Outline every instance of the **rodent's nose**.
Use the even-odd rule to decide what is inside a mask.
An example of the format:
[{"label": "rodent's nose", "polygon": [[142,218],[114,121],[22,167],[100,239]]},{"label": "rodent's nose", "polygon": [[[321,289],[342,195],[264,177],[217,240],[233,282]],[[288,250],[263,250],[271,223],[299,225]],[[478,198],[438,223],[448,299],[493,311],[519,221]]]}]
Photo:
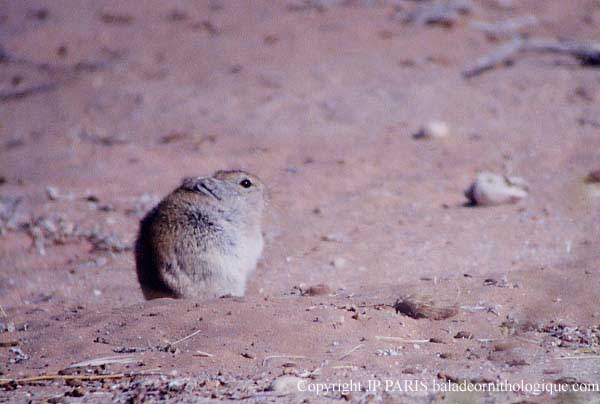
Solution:
[{"label": "rodent's nose", "polygon": [[211,184],[210,178],[209,178],[198,182],[197,189],[199,191],[208,196],[212,196],[218,200],[222,200],[221,199],[216,193],[214,190],[215,186],[210,186],[215,184]]}]

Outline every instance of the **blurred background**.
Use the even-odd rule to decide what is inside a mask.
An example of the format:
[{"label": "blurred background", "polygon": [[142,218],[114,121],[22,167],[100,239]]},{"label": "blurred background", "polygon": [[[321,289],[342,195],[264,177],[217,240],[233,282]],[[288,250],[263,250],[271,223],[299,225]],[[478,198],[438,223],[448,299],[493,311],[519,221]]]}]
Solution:
[{"label": "blurred background", "polygon": [[[0,304],[10,317],[33,323],[76,306],[82,314],[142,303],[130,251],[141,216],[188,175],[207,175],[219,169],[243,168],[260,176],[269,188],[270,200],[265,229],[267,243],[263,261],[249,287],[249,299],[289,296],[301,285],[327,284],[332,291],[387,301],[402,291],[427,290],[442,297],[501,306],[497,315],[468,321],[474,328],[495,334],[507,316],[544,321],[561,317],[580,325],[598,322],[592,302],[597,297],[600,188],[584,178],[600,166],[600,75],[592,48],[580,49],[600,40],[600,2],[596,0],[417,0],[179,1],[0,1]],[[518,204],[491,208],[466,208],[463,192],[483,170],[524,177],[530,185],[529,196]],[[295,318],[294,302],[265,303],[263,311]],[[429,330],[428,324],[408,322],[405,335]],[[364,329],[350,329],[347,334],[357,338]]]}]

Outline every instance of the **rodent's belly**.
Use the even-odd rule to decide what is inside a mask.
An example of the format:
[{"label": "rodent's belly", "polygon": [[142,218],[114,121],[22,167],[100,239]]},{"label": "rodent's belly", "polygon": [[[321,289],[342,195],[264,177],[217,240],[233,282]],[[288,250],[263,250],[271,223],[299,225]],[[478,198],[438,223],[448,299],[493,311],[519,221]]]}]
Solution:
[{"label": "rodent's belly", "polygon": [[263,240],[261,235],[257,237],[248,238],[248,239],[244,241],[240,240],[237,244],[233,254],[238,259],[239,263],[242,268],[246,268],[246,271],[253,271],[255,268],[260,257],[262,253],[263,245]]},{"label": "rodent's belly", "polygon": [[263,244],[262,237],[236,243],[234,248],[228,249],[226,253],[214,254],[209,254],[205,257],[206,269],[201,265],[193,270],[192,281],[195,285],[194,290],[200,289],[205,290],[216,296],[228,294],[236,296],[243,296],[245,292],[246,283],[249,276],[255,269],[262,252]]},{"label": "rodent's belly", "polygon": [[253,271],[262,253],[263,245],[262,235],[258,234],[253,237],[244,237],[237,235],[232,237],[228,237],[228,243],[223,243],[224,238],[221,238],[220,243],[210,246],[198,257],[200,262],[205,262],[213,276],[217,277],[222,276],[227,276],[233,274],[237,276],[245,274]]}]

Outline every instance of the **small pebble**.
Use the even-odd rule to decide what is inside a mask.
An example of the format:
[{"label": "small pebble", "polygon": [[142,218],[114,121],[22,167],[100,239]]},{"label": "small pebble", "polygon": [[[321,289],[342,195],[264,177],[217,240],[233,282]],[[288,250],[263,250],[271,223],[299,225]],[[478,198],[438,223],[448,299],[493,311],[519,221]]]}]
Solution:
[{"label": "small pebble", "polygon": [[341,269],[345,267],[346,265],[346,260],[342,257],[337,257],[333,260],[332,265],[337,269]]},{"label": "small pebble", "polygon": [[460,331],[453,337],[456,339],[473,339],[473,334],[467,331]]},{"label": "small pebble", "polygon": [[414,136],[415,138],[420,139],[427,139],[444,138],[448,137],[450,132],[449,127],[445,122],[441,121],[434,121],[429,122],[420,129]]},{"label": "small pebble", "polygon": [[297,392],[299,391],[299,385],[302,381],[302,379],[298,377],[286,375],[287,376],[282,376],[276,379],[270,384],[269,389],[271,391],[282,394],[287,394]]},{"label": "small pebble", "polygon": [[600,183],[600,169],[598,169],[590,172],[587,176],[585,180],[589,183]]},{"label": "small pebble", "polygon": [[77,387],[73,389],[72,390],[65,393],[65,397],[84,397],[86,394],[86,390],[82,387]]},{"label": "small pebble", "polygon": [[184,390],[187,384],[187,380],[180,378],[169,381],[168,388],[169,391],[180,392]]},{"label": "small pebble", "polygon": [[329,286],[325,284],[318,284],[308,288],[304,294],[310,296],[318,296],[327,295],[331,293],[331,290]]},{"label": "small pebble", "polygon": [[16,328],[14,323],[12,322],[4,322],[0,321],[0,333],[7,332],[14,332]]},{"label": "small pebble", "polygon": [[[384,349],[378,349],[375,351],[375,355],[378,356],[399,356],[403,353],[396,349],[392,348],[386,348]],[[397,348],[400,349],[402,348]]]},{"label": "small pebble", "polygon": [[322,242],[323,241],[344,243],[345,239],[344,235],[340,233],[331,233],[321,237]]},{"label": "small pebble", "polygon": [[48,186],[47,188],[46,186],[46,194],[49,200],[54,201],[61,200],[72,200],[74,196],[70,193],[61,193],[57,187],[52,186]]},{"label": "small pebble", "polygon": [[59,190],[55,187],[52,186],[48,186],[46,189],[46,193],[49,200],[54,201],[58,200],[60,198],[60,194]]}]

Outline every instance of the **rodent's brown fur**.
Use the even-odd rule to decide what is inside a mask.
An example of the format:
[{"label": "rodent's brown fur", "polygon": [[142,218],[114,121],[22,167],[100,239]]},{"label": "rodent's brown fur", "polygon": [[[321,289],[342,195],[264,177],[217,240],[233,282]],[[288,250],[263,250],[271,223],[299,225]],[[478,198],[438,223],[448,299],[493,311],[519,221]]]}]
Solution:
[{"label": "rodent's brown fur", "polygon": [[[229,294],[239,296],[244,294],[247,277],[254,269],[262,251],[261,217],[264,205],[264,187],[257,177],[242,171],[219,171],[211,177],[185,179],[182,184],[164,199],[142,219],[135,250],[137,275],[146,299],[161,297],[190,298],[211,298]],[[240,184],[246,184],[247,180],[251,185],[246,188]]]}]

